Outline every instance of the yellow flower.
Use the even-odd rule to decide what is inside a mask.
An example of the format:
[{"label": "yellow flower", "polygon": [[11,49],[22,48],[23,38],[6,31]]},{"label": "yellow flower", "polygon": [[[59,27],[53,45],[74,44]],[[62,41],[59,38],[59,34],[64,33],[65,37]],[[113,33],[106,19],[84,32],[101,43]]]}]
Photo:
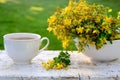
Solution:
[{"label": "yellow flower", "polygon": [[115,35],[115,39],[116,39],[120,38],[120,34],[116,34],[118,35]]},{"label": "yellow flower", "polygon": [[120,19],[120,10],[118,13],[117,19]]},{"label": "yellow flower", "polygon": [[96,22],[100,22],[101,18],[102,17],[98,16],[97,15]]},{"label": "yellow flower", "polygon": [[72,23],[73,25],[77,25],[78,24],[78,20],[74,19]]},{"label": "yellow flower", "polygon": [[54,28],[53,31],[54,35],[57,35],[58,33],[56,28]]},{"label": "yellow flower", "polygon": [[94,30],[93,33],[98,34],[100,32],[98,30]]},{"label": "yellow flower", "polygon": [[104,23],[103,21],[102,26],[106,26],[107,25],[105,21]]},{"label": "yellow flower", "polygon": [[90,45],[93,46],[95,45],[95,42],[91,42]]},{"label": "yellow flower", "polygon": [[83,27],[80,27],[78,28],[75,29],[79,32],[77,33],[82,33],[84,29]]},{"label": "yellow flower", "polygon": [[54,68],[58,69],[62,69],[63,67],[64,66],[60,63],[57,63],[56,67]]},{"label": "yellow flower", "polygon": [[48,64],[54,64],[54,60],[50,60],[49,59]]},{"label": "yellow flower", "polygon": [[78,22],[81,23],[82,19],[79,19]]},{"label": "yellow flower", "polygon": [[56,16],[52,15],[54,16],[51,16],[48,20],[48,21],[50,25],[56,20]]},{"label": "yellow flower", "polygon": [[87,34],[90,30],[91,29],[86,29],[85,31]]},{"label": "yellow flower", "polygon": [[42,62],[42,65],[45,69],[47,66],[48,65],[44,62]]},{"label": "yellow flower", "polygon": [[67,40],[65,41],[63,41],[62,44],[64,49],[66,49],[66,48],[68,45],[69,44]]},{"label": "yellow flower", "polygon": [[64,20],[63,19],[63,24],[69,26],[71,25],[71,20],[67,18]]},{"label": "yellow flower", "polygon": [[57,26],[62,30],[66,29],[65,28],[64,26],[60,25]]},{"label": "yellow flower", "polygon": [[63,48],[66,49],[71,40],[71,38],[67,36],[68,37],[63,36],[66,38],[63,38],[62,43]]},{"label": "yellow flower", "polygon": [[89,17],[88,15],[87,15],[83,17],[85,18],[86,21]]},{"label": "yellow flower", "polygon": [[47,29],[49,32],[53,30],[53,28],[49,27]]},{"label": "yellow flower", "polygon": [[64,13],[69,13],[71,9],[71,7],[66,7]]},{"label": "yellow flower", "polygon": [[106,16],[105,19],[106,22],[111,22],[112,19]]},{"label": "yellow flower", "polygon": [[106,44],[107,41],[105,37],[103,40],[103,42],[105,42]]},{"label": "yellow flower", "polygon": [[81,38],[80,41],[80,42],[84,42],[86,39],[85,38]]}]

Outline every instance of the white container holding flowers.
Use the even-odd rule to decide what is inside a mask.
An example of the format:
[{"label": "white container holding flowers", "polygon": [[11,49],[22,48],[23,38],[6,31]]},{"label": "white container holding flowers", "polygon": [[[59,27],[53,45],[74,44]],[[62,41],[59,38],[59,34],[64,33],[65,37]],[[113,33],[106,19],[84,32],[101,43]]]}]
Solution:
[{"label": "white container holding flowers", "polygon": [[48,20],[49,25],[47,29],[50,31],[51,31],[56,35],[58,39],[62,41],[63,48],[65,49],[69,46],[72,46],[69,44],[77,38],[77,47],[80,52],[84,52],[87,56],[91,57],[91,59],[99,61],[110,61],[114,59],[120,58],[120,41],[118,40],[120,37],[120,12],[118,13],[118,17],[113,17],[110,15],[109,15],[112,10],[112,9],[109,8],[102,5],[94,4],[88,4],[85,0],[81,0],[78,2],[71,0],[69,0],[69,2],[68,6],[63,9],[57,9],[57,10]]},{"label": "white container holding flowers", "polygon": [[[101,48],[99,49],[95,49],[97,48],[93,45],[89,45],[85,47],[85,51],[84,54],[89,57],[92,59],[90,60],[97,61],[102,61],[100,62],[108,61],[112,61],[116,60],[120,58],[120,40],[115,40],[111,42],[113,43],[112,44],[109,42],[105,43],[107,44],[105,45]],[[76,47],[79,48],[80,47],[77,47],[79,45],[79,41],[76,37],[76,39],[74,39]]]}]

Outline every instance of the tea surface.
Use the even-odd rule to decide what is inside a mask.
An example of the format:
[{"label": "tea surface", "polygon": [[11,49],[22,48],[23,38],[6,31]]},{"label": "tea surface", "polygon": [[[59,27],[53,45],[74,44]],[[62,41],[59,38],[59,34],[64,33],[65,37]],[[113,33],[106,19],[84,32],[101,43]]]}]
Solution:
[{"label": "tea surface", "polygon": [[12,38],[10,39],[19,40],[28,40],[33,39],[35,38],[27,37],[20,37],[16,38]]}]

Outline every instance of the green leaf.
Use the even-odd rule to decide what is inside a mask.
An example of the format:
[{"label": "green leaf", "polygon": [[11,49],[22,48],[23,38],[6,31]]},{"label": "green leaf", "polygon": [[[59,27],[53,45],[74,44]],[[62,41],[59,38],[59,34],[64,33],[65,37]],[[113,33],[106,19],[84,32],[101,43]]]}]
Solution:
[{"label": "green leaf", "polygon": [[112,44],[112,40],[110,40],[111,45]]}]

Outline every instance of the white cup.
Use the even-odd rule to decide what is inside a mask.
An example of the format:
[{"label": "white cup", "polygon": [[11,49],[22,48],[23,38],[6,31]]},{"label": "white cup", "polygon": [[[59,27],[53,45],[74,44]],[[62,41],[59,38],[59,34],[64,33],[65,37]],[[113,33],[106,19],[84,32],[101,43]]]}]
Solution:
[{"label": "white cup", "polygon": [[[3,36],[4,40],[4,46],[6,53],[7,51],[8,56],[12,58],[15,64],[27,64],[31,63],[31,61],[34,57],[38,55],[38,53],[39,53],[48,47],[49,43],[49,39],[46,37],[41,38],[41,36],[37,34],[31,33],[9,33],[11,34],[7,34]],[[39,51],[39,48],[43,40],[46,40],[47,42],[45,46],[41,49]]]}]

